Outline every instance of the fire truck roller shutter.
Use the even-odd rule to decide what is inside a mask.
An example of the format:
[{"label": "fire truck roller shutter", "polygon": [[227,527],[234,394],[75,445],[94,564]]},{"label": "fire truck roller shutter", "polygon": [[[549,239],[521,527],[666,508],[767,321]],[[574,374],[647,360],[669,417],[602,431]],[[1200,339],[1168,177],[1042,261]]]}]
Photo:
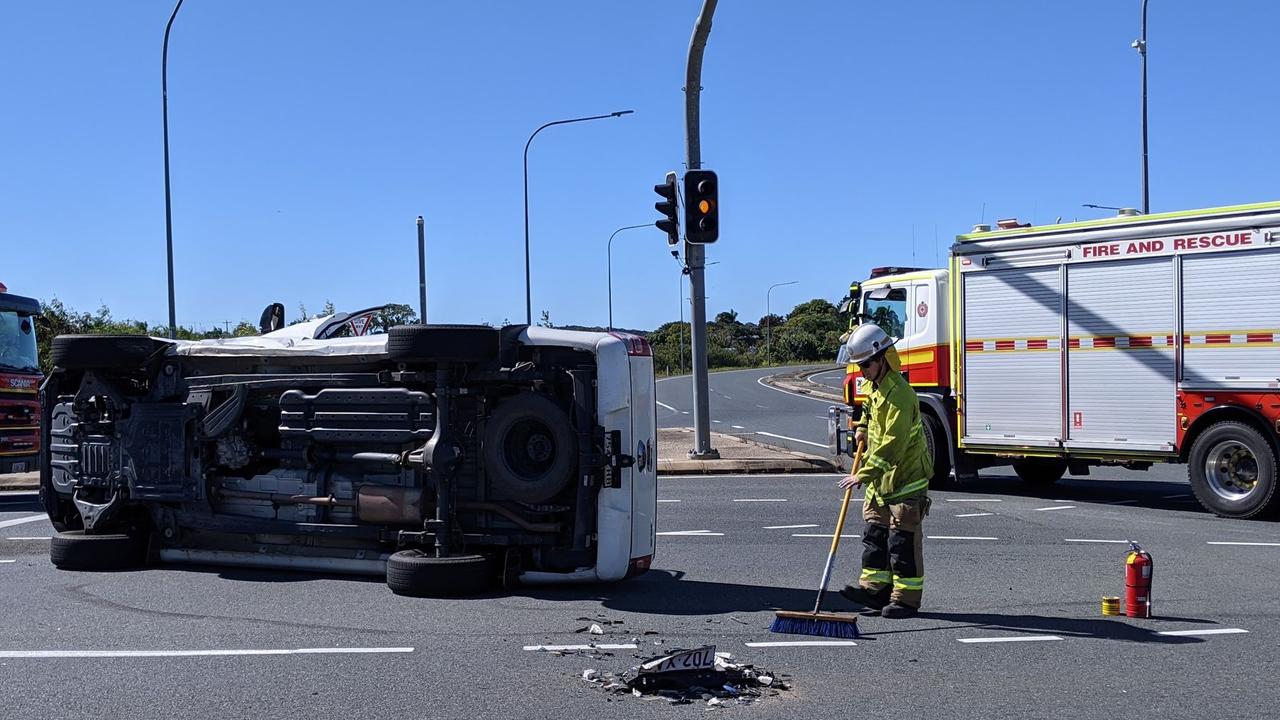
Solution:
[{"label": "fire truck roller shutter", "polygon": [[1275,389],[1280,377],[1280,248],[1187,256],[1183,260],[1183,388]]},{"label": "fire truck roller shutter", "polygon": [[1176,432],[1175,349],[1170,341],[1175,332],[1173,259],[1166,257],[1126,261],[1069,265],[1067,290],[1068,332],[1068,436],[1073,445],[1113,445],[1174,446]]},{"label": "fire truck roller shutter", "polygon": [[973,272],[963,275],[965,349],[965,438],[980,444],[983,440],[1015,441],[1028,446],[1057,446],[1062,430],[1061,405],[1061,266],[1055,265]]}]

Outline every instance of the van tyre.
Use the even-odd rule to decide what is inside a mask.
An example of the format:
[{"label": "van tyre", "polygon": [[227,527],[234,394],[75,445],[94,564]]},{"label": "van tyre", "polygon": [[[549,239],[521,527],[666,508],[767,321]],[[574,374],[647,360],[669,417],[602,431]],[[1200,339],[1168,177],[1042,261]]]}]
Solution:
[{"label": "van tyre", "polygon": [[51,344],[50,355],[53,366],[70,370],[113,370],[130,371],[140,369],[169,344],[146,336],[114,335],[63,335],[54,338]]},{"label": "van tyre", "polygon": [[59,533],[51,538],[50,557],[52,564],[61,570],[104,571],[132,569],[144,566],[146,559],[146,543],[144,539],[127,534],[87,534],[82,529]]},{"label": "van tyre", "polygon": [[1254,518],[1274,512],[1276,504],[1277,464],[1275,449],[1265,436],[1252,426],[1238,421],[1223,421],[1210,426],[1194,442],[1188,460],[1188,475],[1195,495],[1202,505],[1219,516],[1233,518]]},{"label": "van tyre", "polygon": [[524,393],[502,401],[494,410],[486,426],[483,453],[486,472],[494,497],[532,504],[543,503],[558,495],[575,477],[578,459],[577,439],[567,413],[549,397],[535,393]]},{"label": "van tyre", "polygon": [[439,557],[418,548],[395,552],[387,560],[386,583],[395,594],[416,597],[453,597],[479,594],[491,590],[496,584],[497,576],[494,565],[485,555],[458,555]]},{"label": "van tyre", "polygon": [[392,360],[400,362],[482,362],[497,359],[499,347],[499,330],[488,326],[435,324],[431,325],[405,325],[392,327],[388,333],[387,352]]},{"label": "van tyre", "polygon": [[922,413],[922,421],[926,445],[933,460],[932,475],[929,484],[930,489],[941,489],[953,485],[953,480],[950,474],[951,468],[950,454],[946,434],[939,420],[930,413]]},{"label": "van tyre", "polygon": [[1061,458],[1027,458],[1013,462],[1013,468],[1019,478],[1029,485],[1037,487],[1046,487],[1055,483],[1063,477],[1067,470],[1068,464],[1066,460]]}]

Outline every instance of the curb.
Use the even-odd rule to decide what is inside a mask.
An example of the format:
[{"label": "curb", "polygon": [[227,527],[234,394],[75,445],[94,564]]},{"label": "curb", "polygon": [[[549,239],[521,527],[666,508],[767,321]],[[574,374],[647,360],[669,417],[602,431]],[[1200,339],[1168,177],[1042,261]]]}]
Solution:
[{"label": "curb", "polygon": [[0,491],[34,491],[39,489],[39,472],[28,472],[26,473],[6,474],[0,475]]},{"label": "curb", "polygon": [[843,405],[844,399],[843,395],[823,390],[813,383],[808,382],[807,378],[813,375],[839,369],[839,366],[802,370],[765,376],[761,379],[763,383],[776,389],[796,394],[819,398]]},{"label": "curb", "polygon": [[706,460],[658,460],[657,471],[660,476],[735,474],[778,474],[838,472],[833,464],[823,459],[815,457],[811,459],[792,458],[778,459],[766,458],[760,459]]}]

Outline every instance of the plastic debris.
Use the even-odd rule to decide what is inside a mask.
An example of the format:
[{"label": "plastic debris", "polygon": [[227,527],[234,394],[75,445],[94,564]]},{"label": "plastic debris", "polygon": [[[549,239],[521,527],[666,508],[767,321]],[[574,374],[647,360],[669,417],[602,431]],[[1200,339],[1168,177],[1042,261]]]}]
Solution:
[{"label": "plastic debris", "polygon": [[645,659],[625,672],[616,673],[589,670],[583,671],[583,678],[612,696],[629,693],[634,697],[652,697],[663,700],[672,705],[703,703],[710,709],[753,704],[763,698],[776,696],[790,689],[790,685],[777,674],[734,659],[730,653],[715,653],[713,645],[698,648],[679,650]]},{"label": "plastic debris", "polygon": [[605,634],[604,629],[598,624],[593,624],[589,628],[589,633],[593,635],[601,635]]},{"label": "plastic debris", "polygon": [[583,680],[589,682],[600,682],[600,671],[593,669],[587,669],[583,671],[582,676]]}]

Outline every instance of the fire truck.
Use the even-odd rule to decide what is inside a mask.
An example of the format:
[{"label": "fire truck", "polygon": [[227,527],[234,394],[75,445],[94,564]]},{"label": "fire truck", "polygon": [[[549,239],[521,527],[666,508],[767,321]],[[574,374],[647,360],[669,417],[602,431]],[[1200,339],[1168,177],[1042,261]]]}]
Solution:
[{"label": "fire truck", "polygon": [[[1021,479],[1034,484],[1051,484],[1067,473],[1087,476],[1091,467],[1109,465],[1144,470],[1156,463],[1186,463],[1195,496],[1208,510],[1225,517],[1252,518],[1280,509],[1276,488],[1280,437],[1280,202],[1148,215],[1127,211],[1108,219],[1036,227],[1009,219],[957,237],[946,269],[879,268],[865,281],[854,283],[843,307],[856,323],[875,322],[896,338],[902,373],[919,394],[926,437],[935,458],[935,484],[972,478],[980,468],[1010,464]],[[835,452],[847,456],[850,444],[849,421],[857,416],[866,389],[856,365],[849,365],[844,389],[847,408],[833,409],[831,433]]]},{"label": "fire truck", "polygon": [[35,318],[40,312],[39,304],[35,299],[9,294],[4,284],[0,282],[0,474],[35,471],[40,447],[39,439],[40,409],[37,393],[42,376],[39,370],[35,329]]}]

